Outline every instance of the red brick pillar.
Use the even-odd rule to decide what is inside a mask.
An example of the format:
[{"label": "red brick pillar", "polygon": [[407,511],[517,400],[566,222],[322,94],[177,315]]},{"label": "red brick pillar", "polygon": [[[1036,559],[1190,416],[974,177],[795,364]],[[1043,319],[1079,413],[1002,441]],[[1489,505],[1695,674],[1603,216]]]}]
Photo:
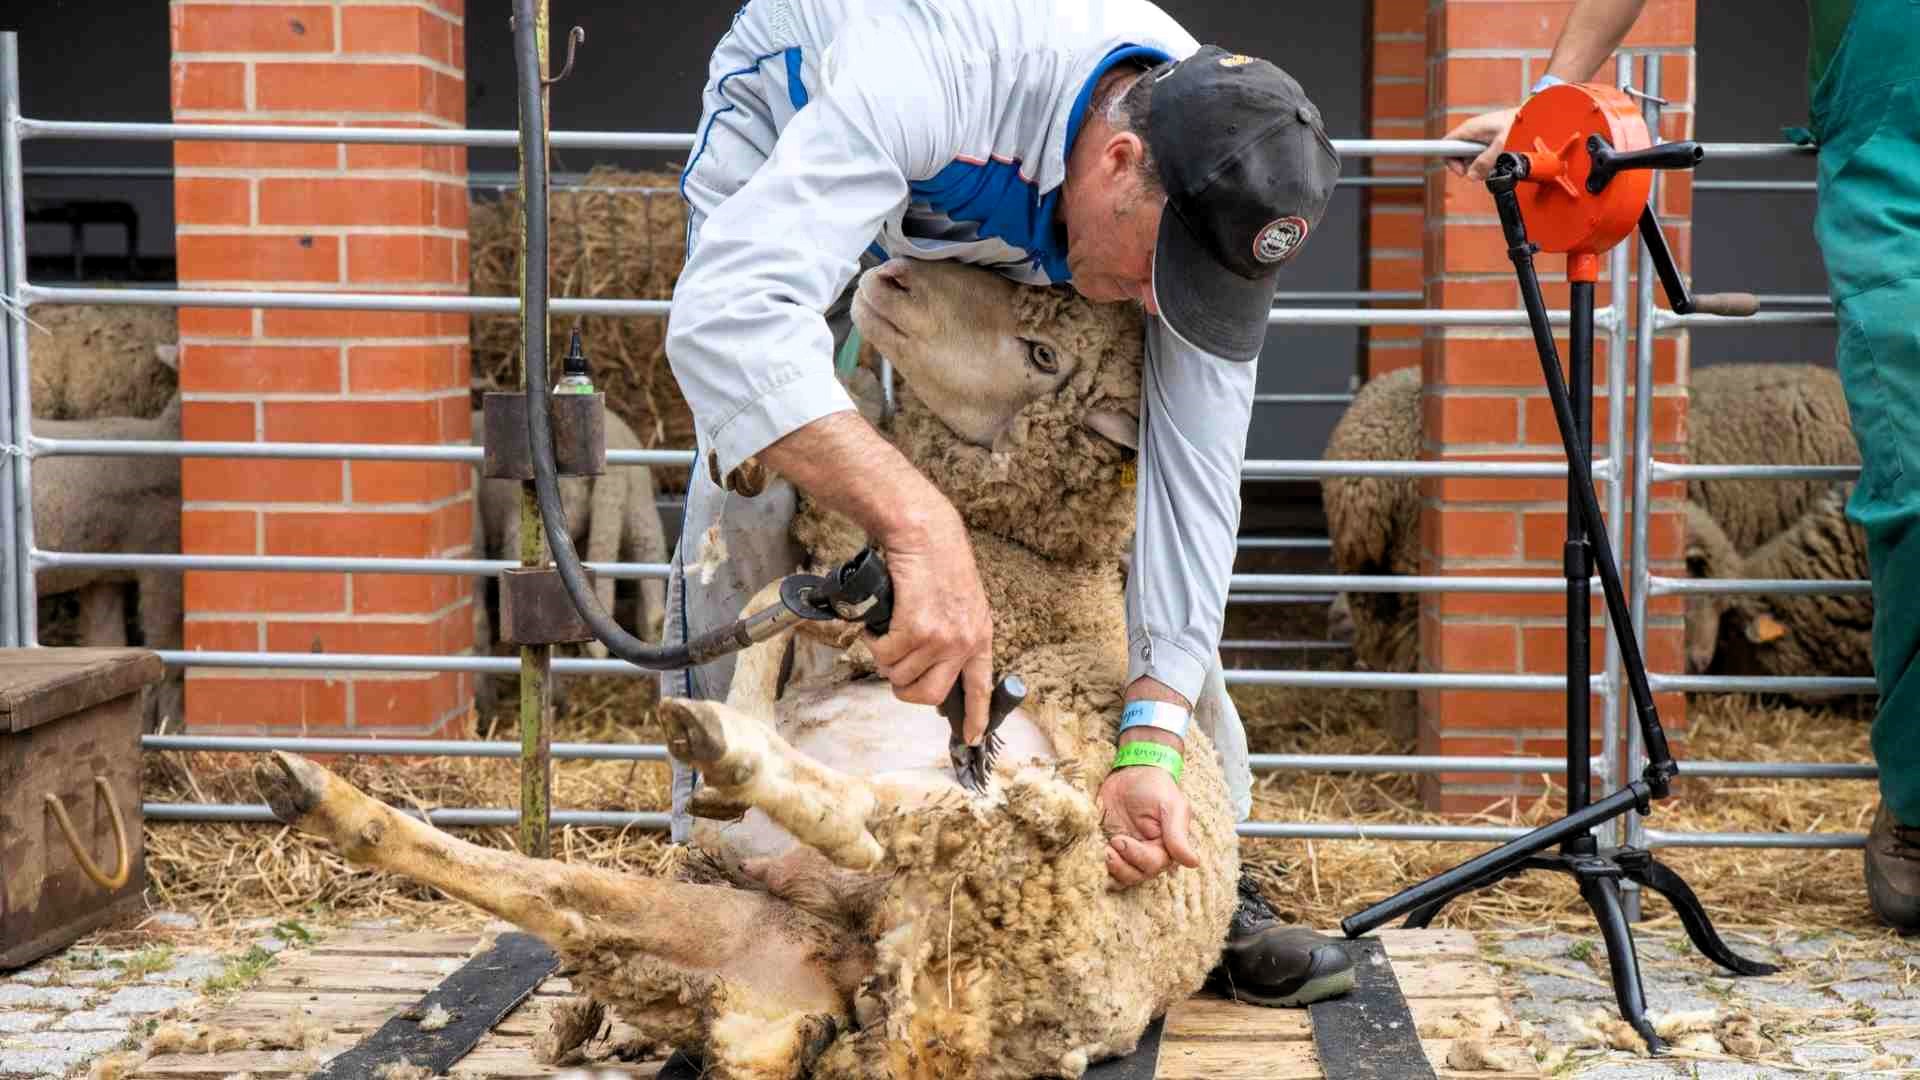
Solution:
[{"label": "red brick pillar", "polygon": [[[1372,0],[1372,59],[1368,93],[1371,139],[1420,139],[1425,137],[1427,98],[1426,0]],[[1366,190],[1367,289],[1378,291],[1418,291],[1425,286],[1422,244],[1425,220],[1424,189],[1416,187],[1371,187]],[[1390,371],[1420,364],[1421,331],[1418,327],[1369,327],[1364,377],[1369,379]],[[1370,176],[1418,180],[1425,164],[1419,158],[1387,156],[1366,159]],[[1416,303],[1380,303],[1374,307],[1419,307]]]},{"label": "red brick pillar", "polygon": [[[1529,329],[1521,327],[1428,329],[1423,336],[1425,458],[1438,460],[1564,460]],[[1483,0],[1439,0],[1428,9],[1428,136],[1437,138],[1470,115],[1517,102],[1543,71],[1570,2],[1494,3]],[[1565,482],[1558,480],[1446,480],[1425,481],[1422,521],[1423,573],[1560,577],[1565,524]],[[1424,668],[1454,672],[1564,674],[1566,661],[1565,599],[1563,590],[1545,594],[1429,594],[1423,599],[1420,632]],[[1426,292],[1433,307],[1521,309],[1518,286],[1486,185],[1462,181],[1435,159],[1427,164],[1425,256]],[[1564,755],[1564,692],[1462,691],[1422,692],[1421,750],[1427,754]],[[1675,103],[1664,135],[1682,138],[1690,129],[1693,0],[1651,0],[1623,49],[1663,53],[1664,95]],[[1653,435],[1656,452],[1671,459],[1684,451],[1684,339],[1676,335],[1658,343]],[[1428,783],[1429,804],[1449,812],[1474,810],[1542,789],[1535,777],[1446,773]],[[1677,572],[1683,557],[1677,502],[1680,484],[1656,490],[1648,551],[1657,573]],[[1664,598],[1649,605],[1647,659],[1652,670],[1679,671],[1683,663],[1679,605]],[[1595,460],[1605,458],[1610,403],[1607,399],[1608,334],[1595,331]],[[1549,309],[1567,308],[1566,256],[1542,253],[1536,259]],[[1687,199],[1684,177],[1663,195],[1668,237],[1685,259]],[[1604,604],[1594,593],[1592,671],[1603,670]],[[1663,721],[1676,731],[1684,726],[1684,698],[1666,694],[1659,701]],[[1612,286],[1604,257],[1595,305],[1611,304]],[[1592,716],[1597,750],[1603,715],[1596,694]],[[1595,81],[1614,84],[1614,62],[1610,57]],[[1557,338],[1564,364],[1567,346],[1564,331]]]},{"label": "red brick pillar", "polygon": [[[466,294],[468,277],[465,148],[357,145],[181,142],[175,152],[178,271],[182,288]],[[469,367],[466,316],[261,309],[182,310],[183,437],[192,440],[466,444],[469,433]],[[174,0],[171,11],[173,113],[178,122],[459,128],[465,121],[463,2],[229,4]],[[200,554],[414,557],[464,556],[471,547],[472,480],[466,464],[197,459],[183,463],[183,550]],[[192,649],[359,653],[458,654],[472,649],[469,578],[262,572],[198,572],[185,575],[186,647]],[[363,730],[397,734],[437,734],[468,712],[473,682],[469,675],[201,668],[189,671],[186,704],[189,725],[266,732]]]}]

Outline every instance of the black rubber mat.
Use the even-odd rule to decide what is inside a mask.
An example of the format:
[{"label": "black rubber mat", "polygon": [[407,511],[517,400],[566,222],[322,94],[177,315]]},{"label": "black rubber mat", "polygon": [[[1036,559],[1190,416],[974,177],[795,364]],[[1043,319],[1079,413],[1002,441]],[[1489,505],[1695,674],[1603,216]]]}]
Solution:
[{"label": "black rubber mat", "polygon": [[1356,982],[1354,989],[1345,995],[1308,1006],[1314,1040],[1323,1075],[1331,1080],[1435,1080],[1435,1073],[1424,1052],[1416,1026],[1383,947],[1376,937],[1343,942],[1355,964]]}]

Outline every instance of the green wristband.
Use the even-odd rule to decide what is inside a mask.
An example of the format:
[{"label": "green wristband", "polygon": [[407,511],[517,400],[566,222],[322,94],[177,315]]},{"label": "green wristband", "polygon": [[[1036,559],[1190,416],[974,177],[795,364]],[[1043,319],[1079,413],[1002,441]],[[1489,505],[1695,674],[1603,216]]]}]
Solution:
[{"label": "green wristband", "polygon": [[1151,765],[1160,767],[1170,772],[1176,782],[1180,779],[1183,769],[1183,758],[1180,752],[1160,743],[1144,740],[1139,740],[1122,745],[1118,750],[1113,763],[1113,768],[1137,765]]}]

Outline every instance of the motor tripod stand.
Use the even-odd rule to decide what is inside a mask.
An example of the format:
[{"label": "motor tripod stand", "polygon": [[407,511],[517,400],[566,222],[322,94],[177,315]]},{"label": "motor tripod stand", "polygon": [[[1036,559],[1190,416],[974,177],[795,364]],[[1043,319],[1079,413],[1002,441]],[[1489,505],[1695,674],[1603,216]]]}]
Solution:
[{"label": "motor tripod stand", "polygon": [[[1594,296],[1600,256],[1638,227],[1675,313],[1751,314],[1758,306],[1751,294],[1690,295],[1647,201],[1654,169],[1691,169],[1705,154],[1693,141],[1653,145],[1644,123],[1624,92],[1597,84],[1563,84],[1534,95],[1519,112],[1486,185],[1497,207],[1569,466],[1569,502],[1564,564],[1567,582],[1568,648],[1566,705],[1567,813],[1562,818],[1350,916],[1341,925],[1351,939],[1404,915],[1409,928],[1424,928],[1451,899],[1532,869],[1572,875],[1603,936],[1619,1010],[1655,1054],[1665,1048],[1649,1021],[1632,934],[1620,900],[1620,881],[1632,881],[1661,894],[1672,904],[1690,938],[1703,955],[1738,975],[1765,975],[1777,969],[1739,956],[1722,940],[1695,894],[1681,877],[1643,848],[1599,846],[1594,829],[1631,809],[1646,814],[1679,772],[1661,727],[1590,473]],[[1592,800],[1590,737],[1590,579],[1597,570],[1649,761],[1639,778],[1596,802]],[[1570,298],[1567,372],[1564,378],[1533,258],[1536,250],[1566,251]]]}]

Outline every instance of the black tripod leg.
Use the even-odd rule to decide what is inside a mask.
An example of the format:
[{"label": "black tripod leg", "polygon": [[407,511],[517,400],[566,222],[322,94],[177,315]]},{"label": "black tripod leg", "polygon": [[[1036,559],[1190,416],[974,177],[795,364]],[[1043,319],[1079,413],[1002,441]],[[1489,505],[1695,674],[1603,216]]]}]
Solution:
[{"label": "black tripod leg", "polygon": [[1718,934],[1700,901],[1687,883],[1674,870],[1651,858],[1643,868],[1628,869],[1628,877],[1659,893],[1673,906],[1683,926],[1697,949],[1710,960],[1737,974],[1747,976],[1761,976],[1776,973],[1780,968],[1770,964],[1749,960],[1735,953]]},{"label": "black tripod leg", "polygon": [[1433,920],[1452,898],[1449,897],[1417,909],[1410,914],[1402,925],[1403,929],[1423,930],[1428,928]]},{"label": "black tripod leg", "polygon": [[1620,903],[1617,883],[1614,879],[1580,876],[1580,888],[1583,898],[1594,913],[1607,951],[1612,981],[1622,1016],[1646,1041],[1650,1053],[1661,1053],[1666,1047],[1655,1033],[1646,1015],[1646,1003],[1631,932]]}]

